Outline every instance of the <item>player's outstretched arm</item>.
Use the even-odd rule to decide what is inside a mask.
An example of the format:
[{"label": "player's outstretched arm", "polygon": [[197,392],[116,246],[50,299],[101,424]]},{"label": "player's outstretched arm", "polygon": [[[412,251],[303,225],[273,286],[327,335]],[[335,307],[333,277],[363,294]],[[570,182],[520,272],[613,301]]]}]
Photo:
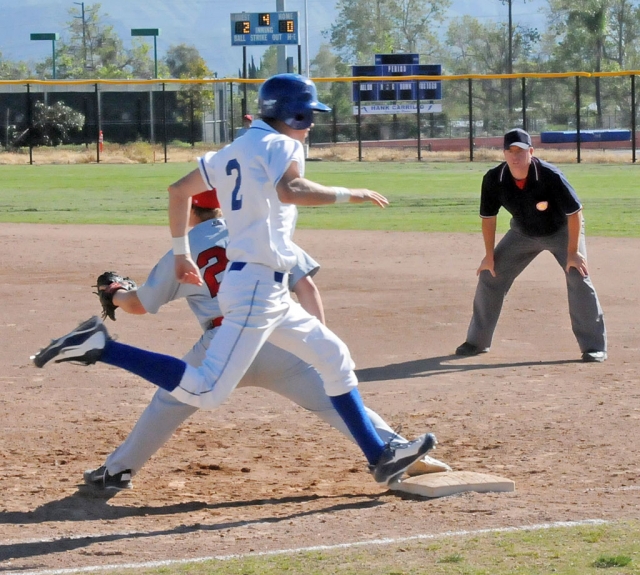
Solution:
[{"label": "player's outstretched arm", "polygon": [[359,203],[370,202],[381,207],[386,207],[389,203],[386,197],[372,190],[364,189],[352,189],[326,186],[301,177],[297,163],[293,161],[276,186],[278,196],[281,202],[298,205],[309,206],[326,205],[336,203]]},{"label": "player's outstretched arm", "polygon": [[198,285],[202,285],[202,279],[199,269],[191,258],[187,234],[191,202],[190,197],[202,192],[204,184],[198,168],[169,186],[169,223],[173,245],[173,251],[175,258],[175,275],[179,282]]},{"label": "player's outstretched arm", "polygon": [[129,291],[121,290],[116,291],[113,295],[113,304],[127,313],[137,315],[142,315],[147,313],[137,294],[137,288]]}]

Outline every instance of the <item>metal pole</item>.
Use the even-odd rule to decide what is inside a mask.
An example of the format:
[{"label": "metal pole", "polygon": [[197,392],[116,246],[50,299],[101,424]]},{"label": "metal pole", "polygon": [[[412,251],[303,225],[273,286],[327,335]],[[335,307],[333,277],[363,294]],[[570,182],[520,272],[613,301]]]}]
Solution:
[{"label": "metal pole", "polygon": [[55,47],[56,43],[54,38],[52,41],[52,59],[53,75],[53,79],[56,79],[56,51]]},{"label": "metal pole", "polygon": [[[299,43],[297,47],[298,57],[298,72],[301,76],[302,75],[302,71],[301,52],[301,46]],[[308,77],[308,72],[307,75]]]},{"label": "metal pole", "polygon": [[[513,44],[513,34],[512,11],[512,0],[508,0],[508,32],[509,36],[508,41],[508,53],[507,74],[513,74],[513,54],[512,50]],[[511,115],[513,106],[512,101],[513,100],[512,93],[512,81],[510,77],[507,81],[508,83],[508,110],[509,124],[511,124]]]},{"label": "metal pole", "polygon": [[527,132],[527,117],[526,110],[527,106],[526,91],[526,81],[524,76],[521,80],[521,85],[522,107],[522,115],[523,129]]},{"label": "metal pole", "polygon": [[474,141],[473,118],[473,109],[472,102],[473,98],[472,93],[472,80],[470,77],[468,80],[468,107],[469,129],[469,142],[470,162],[474,162]]},{"label": "metal pole", "polygon": [[332,106],[332,143],[337,143],[337,114],[336,105]]},{"label": "metal pole", "polygon": [[417,110],[417,148],[418,160],[420,161],[422,160],[421,153],[421,101],[420,97],[419,80],[415,80],[416,84]]},{"label": "metal pole", "polygon": [[[287,45],[276,45],[277,55],[277,73],[283,73],[287,72]],[[285,4],[285,0],[276,0],[276,11],[281,12],[286,10]]]},{"label": "metal pole", "polygon": [[230,128],[231,142],[235,139],[234,113],[233,92],[233,82],[229,82],[229,89],[230,99],[229,97],[230,105],[230,119],[231,123]]},{"label": "metal pole", "polygon": [[101,129],[101,119],[100,102],[98,85],[97,82],[94,86],[95,96],[96,122],[96,131],[95,135],[96,139],[96,159],[97,163],[100,163],[100,153],[99,136]]},{"label": "metal pole", "polygon": [[635,81],[635,75],[631,75],[631,127],[632,149],[632,162],[635,163],[636,161],[636,104]]},{"label": "metal pole", "polygon": [[361,127],[361,109],[360,86],[360,82],[356,82],[356,92],[358,95],[358,103],[357,124],[357,128],[358,150],[358,161],[362,161],[362,150]]},{"label": "metal pole", "polygon": [[304,4],[305,18],[305,68],[306,76],[310,78],[311,77],[309,59],[309,44],[308,21],[308,4],[307,0],[305,0]]},{"label": "metal pole", "polygon": [[581,131],[580,98],[580,77],[576,75],[576,117],[577,155],[577,163],[581,163]]},{"label": "metal pole", "polygon": [[154,42],[154,76],[156,80],[158,77],[158,72],[157,51],[157,36],[155,35],[153,36]]},{"label": "metal pole", "polygon": [[166,96],[165,83],[162,83],[162,91],[163,99],[162,97],[163,105],[163,136],[164,144],[163,142],[164,148],[164,163],[167,163],[167,133],[166,110]]},{"label": "metal pole", "polygon": [[32,149],[33,149],[31,135],[33,126],[32,123],[32,107],[30,86],[31,85],[27,84],[27,118],[29,134],[29,162],[31,166],[33,164],[33,160]]},{"label": "metal pole", "polygon": [[[247,114],[247,84],[243,82],[243,90],[242,111],[243,116]],[[246,79],[247,77],[247,57],[246,46],[243,46],[243,78]]]}]

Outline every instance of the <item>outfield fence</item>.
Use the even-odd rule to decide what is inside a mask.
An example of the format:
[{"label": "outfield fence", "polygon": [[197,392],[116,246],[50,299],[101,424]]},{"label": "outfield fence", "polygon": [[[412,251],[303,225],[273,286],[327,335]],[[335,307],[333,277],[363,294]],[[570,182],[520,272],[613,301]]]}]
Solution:
[{"label": "outfield fence", "polygon": [[[314,78],[322,100],[333,107],[331,114],[317,114],[309,142],[310,147],[357,147],[357,158],[362,161],[370,148],[403,148],[408,156],[421,160],[427,152],[461,151],[472,162],[480,149],[501,149],[502,133],[514,127],[522,127],[532,134],[535,147],[574,151],[576,163],[583,161],[583,149],[610,150],[630,162],[636,162],[636,78],[640,71],[592,73],[584,72],[484,75]],[[50,105],[60,102],[85,116],[83,128],[67,136],[67,143],[95,149],[95,162],[101,162],[101,142],[123,144],[140,141],[163,145],[164,161],[168,161],[167,146],[176,143],[195,145],[203,141],[215,148],[234,140],[245,113],[256,114],[258,89],[263,80],[235,78],[191,80],[164,79],[152,80],[0,80],[0,142],[5,150],[29,147],[29,163],[39,148],[26,143],[25,135],[34,129],[34,107],[37,101]],[[386,102],[381,106],[366,102],[353,102],[352,97],[365,83],[400,82],[405,83],[442,82],[442,101]],[[433,104],[441,104],[441,111],[427,111],[438,107]]]}]

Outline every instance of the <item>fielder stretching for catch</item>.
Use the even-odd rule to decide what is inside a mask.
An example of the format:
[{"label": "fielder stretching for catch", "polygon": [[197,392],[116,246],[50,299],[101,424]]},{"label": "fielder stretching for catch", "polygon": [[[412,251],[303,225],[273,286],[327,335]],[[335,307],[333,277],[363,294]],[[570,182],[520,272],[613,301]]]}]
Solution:
[{"label": "fielder stretching for catch", "polygon": [[291,299],[287,277],[297,260],[292,244],[298,205],[325,205],[338,202],[371,203],[383,207],[389,204],[385,197],[371,190],[326,187],[304,178],[305,161],[303,144],[312,125],[314,111],[327,112],[331,109],[318,101],[315,86],[311,80],[295,74],[280,74],[266,80],[259,91],[260,120],[254,122],[247,133],[217,153],[211,152],[199,159],[199,167],[169,187],[169,220],[172,237],[176,277],[182,283],[201,285],[203,281],[198,265],[192,260],[187,233],[191,196],[201,193],[203,184],[209,189],[215,189],[227,221],[229,235],[227,272],[221,282],[218,298],[224,318],[208,348],[202,365],[196,368],[174,357],[153,353],[113,341],[99,318],[91,319],[34,356],[34,364],[41,366],[55,358],[88,362],[99,360],[129,370],[168,391],[175,399],[196,407],[215,409],[231,394],[267,340],[306,361],[319,372],[325,392],[366,458],[375,481],[382,485],[388,485],[398,480],[407,468],[436,445],[435,435],[427,433],[410,442],[384,441],[377,432],[365,410],[357,385],[353,362],[345,344],[317,318],[308,313]]},{"label": "fielder stretching for catch", "polygon": [[[103,274],[98,280],[98,288],[104,310],[103,315],[115,320],[115,310],[119,308],[130,314],[157,313],[160,307],[176,299],[184,297],[204,331],[203,336],[182,359],[196,368],[205,357],[207,347],[220,323],[221,314],[216,295],[227,263],[226,250],[228,234],[214,191],[208,191],[192,197],[189,239],[190,247],[204,280],[203,285],[180,284],[175,277],[172,252],[168,252],[153,268],[144,284],[138,288],[130,281],[122,281],[114,274]],[[125,441],[106,458],[105,464],[97,469],[85,472],[84,480],[87,485],[110,494],[132,487],[131,479],[186,419],[198,410],[177,400],[160,387]],[[313,367],[267,341],[237,387],[255,386],[276,392],[315,414],[352,440],[351,435],[324,391],[321,379]],[[294,246],[298,259],[289,276],[289,286],[303,307],[324,321],[322,302],[312,278],[321,267],[302,250]],[[448,465],[426,455],[407,469],[409,475],[451,470]],[[365,408],[379,435],[386,441],[393,439],[404,442],[375,411]]]}]

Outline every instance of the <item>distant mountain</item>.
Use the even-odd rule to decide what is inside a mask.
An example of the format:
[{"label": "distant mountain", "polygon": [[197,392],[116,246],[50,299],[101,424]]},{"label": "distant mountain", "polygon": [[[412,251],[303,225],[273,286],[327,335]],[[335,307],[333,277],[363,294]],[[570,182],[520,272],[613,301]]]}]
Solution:
[{"label": "distant mountain", "polygon": [[[106,0],[101,3],[101,13],[109,16],[104,20],[113,26],[127,44],[131,28],[160,28],[161,32],[157,41],[158,55],[161,59],[169,46],[184,43],[195,46],[211,68],[221,76],[235,76],[242,65],[242,48],[231,46],[230,31],[230,13],[276,11],[275,0],[118,0]],[[0,0],[1,19],[0,24],[0,50],[5,58],[14,60],[37,61],[51,54],[51,44],[43,41],[30,41],[30,34],[36,32],[57,32],[64,35],[66,23],[70,20],[69,9],[80,6],[80,2],[53,0],[22,0],[18,2]],[[298,11],[303,63],[305,44],[305,21],[308,23],[310,59],[314,57],[323,41],[322,32],[329,29],[337,16],[336,3],[331,0],[285,0],[285,10]],[[499,0],[453,0],[449,18],[468,14],[478,18],[502,21],[507,21],[507,7]],[[542,0],[513,0],[512,8],[514,21],[541,27],[545,23],[539,11],[547,2]],[[264,47],[247,48],[247,55],[258,60],[264,51]],[[289,46],[287,54],[297,60],[297,49]],[[308,9],[308,16],[305,20],[305,3]],[[86,9],[94,2],[85,2]]]}]

